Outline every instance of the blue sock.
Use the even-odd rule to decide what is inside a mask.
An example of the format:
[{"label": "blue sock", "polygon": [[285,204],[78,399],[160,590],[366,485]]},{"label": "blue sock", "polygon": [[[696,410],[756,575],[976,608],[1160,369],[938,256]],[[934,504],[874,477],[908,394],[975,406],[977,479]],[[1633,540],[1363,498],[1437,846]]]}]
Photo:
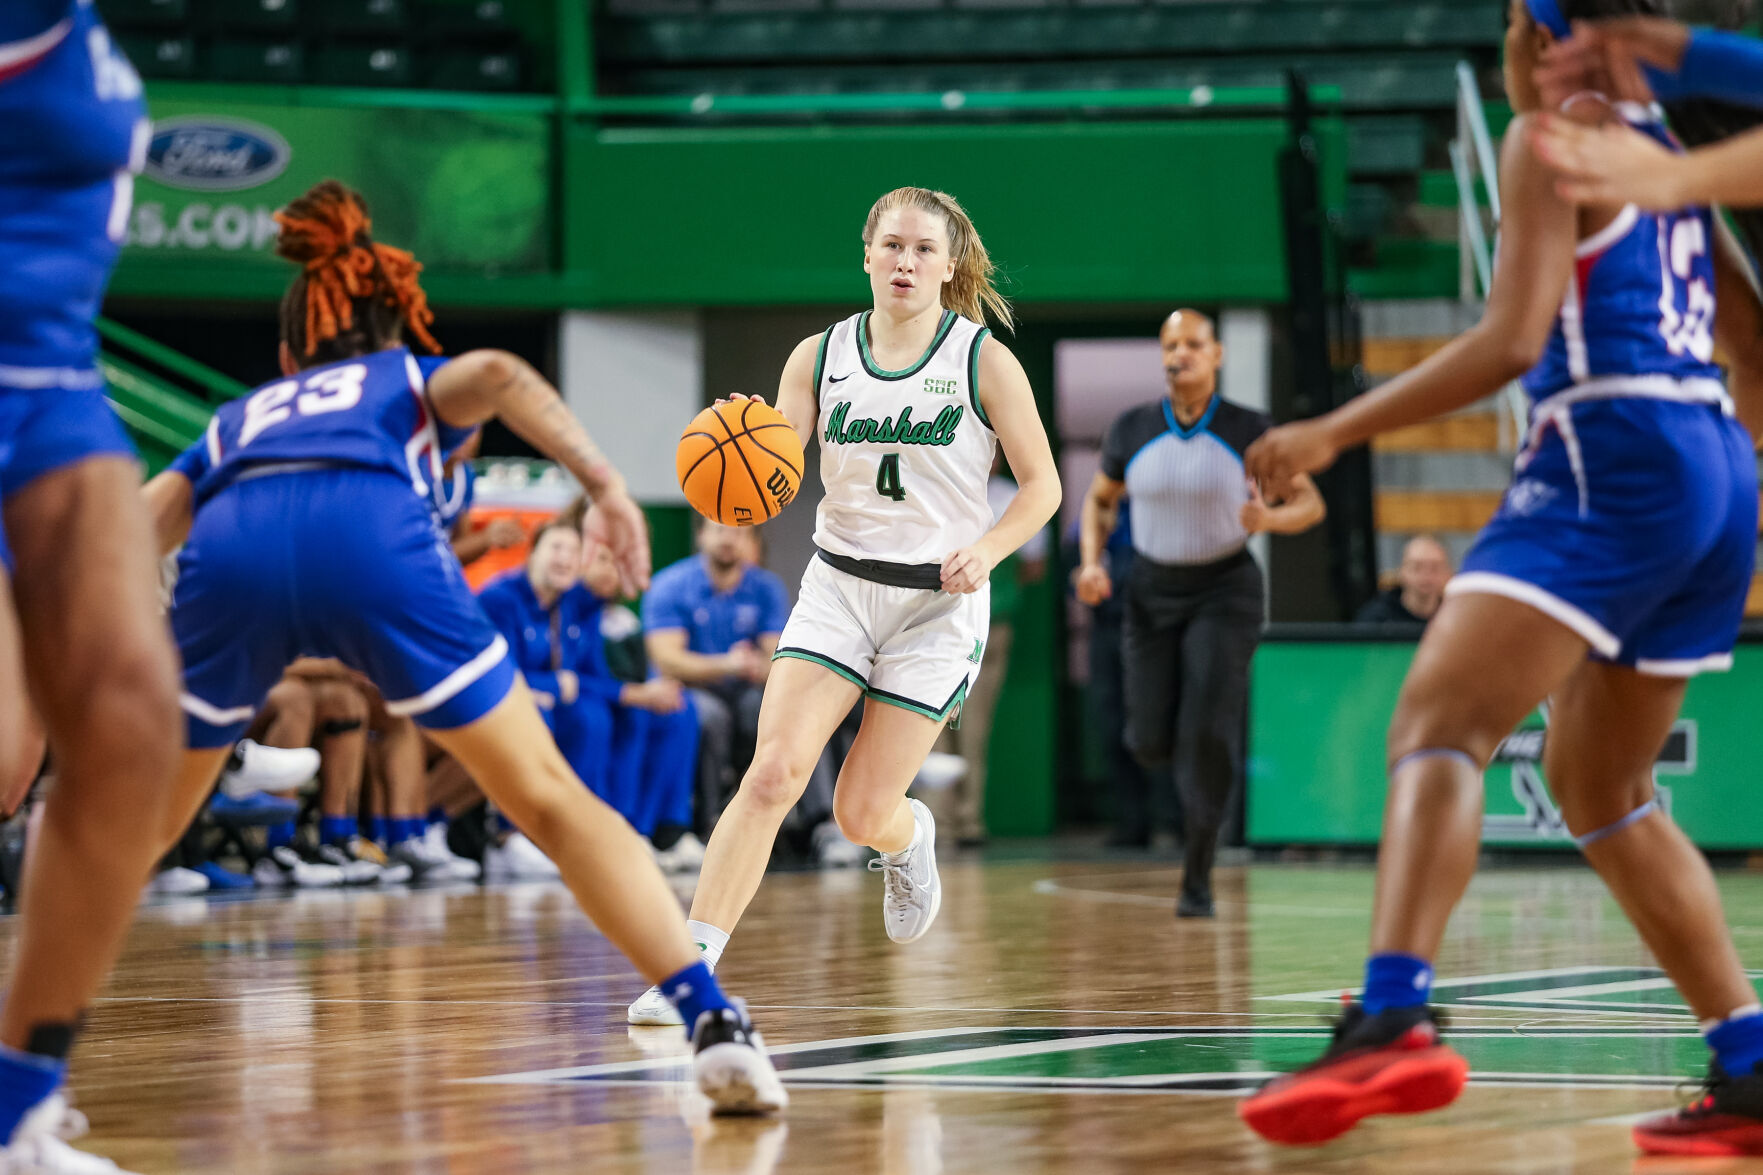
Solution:
[{"label": "blue sock", "polygon": [[434,805],[427,811],[426,818],[428,824],[447,823],[447,815],[444,807],[440,805]]},{"label": "blue sock", "polygon": [[497,834],[518,832],[513,823],[498,811],[494,813],[492,821],[492,830]]},{"label": "blue sock", "polygon": [[1404,953],[1387,952],[1369,956],[1366,966],[1362,1003],[1366,1014],[1376,1014],[1387,1009],[1411,1007],[1425,1004],[1429,1000],[1433,975],[1431,965],[1425,960]]},{"label": "blue sock", "polygon": [[358,832],[358,823],[354,817],[323,815],[321,819],[320,833],[322,842],[326,844],[341,844],[346,842]]},{"label": "blue sock", "polygon": [[370,834],[373,840],[383,845],[392,843],[389,839],[389,832],[390,822],[387,817],[377,815],[370,818]]},{"label": "blue sock", "polygon": [[703,1013],[733,1006],[721,990],[711,970],[701,959],[659,984],[662,994],[680,1011],[689,1039],[698,1020]]},{"label": "blue sock", "polygon": [[1754,1008],[1733,1018],[1722,1021],[1704,1033],[1705,1040],[1713,1051],[1722,1069],[1731,1077],[1750,1075],[1763,1059],[1763,1012]]},{"label": "blue sock", "polygon": [[0,1046],[0,1141],[9,1142],[14,1131],[27,1113],[61,1086],[66,1072],[66,1061]]},{"label": "blue sock", "polygon": [[296,829],[294,821],[286,821],[266,827],[265,834],[267,847],[271,849],[292,845],[295,835]]},{"label": "blue sock", "polygon": [[422,836],[425,830],[425,821],[420,817],[395,817],[390,820],[389,834],[390,843],[397,844]]}]

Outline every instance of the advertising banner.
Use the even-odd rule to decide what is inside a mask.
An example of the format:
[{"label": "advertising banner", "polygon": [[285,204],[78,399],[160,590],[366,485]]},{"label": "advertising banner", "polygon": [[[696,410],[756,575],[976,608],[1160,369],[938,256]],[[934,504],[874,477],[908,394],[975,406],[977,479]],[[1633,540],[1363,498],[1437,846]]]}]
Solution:
[{"label": "advertising banner", "polygon": [[[1415,645],[1405,643],[1272,640],[1260,646],[1253,669],[1247,802],[1250,843],[1375,845],[1380,834],[1385,788],[1385,733]],[[1758,787],[1755,765],[1763,748],[1763,645],[1741,645],[1730,673],[1704,675],[1691,682],[1681,717],[1661,750],[1656,769],[1661,802],[1696,844],[1711,850],[1763,849],[1763,788]],[[1484,840],[1490,845],[1573,848],[1548,790],[1541,762],[1547,715],[1537,712],[1504,740],[1485,776]]]},{"label": "advertising banner", "polygon": [[275,264],[271,250],[277,229],[271,214],[320,179],[336,178],[364,193],[371,210],[376,238],[412,251],[431,271],[536,272],[548,268],[551,254],[551,134],[549,117],[537,113],[441,109],[328,107],[161,100],[150,103],[154,125],[146,169],[138,183],[124,257],[135,260],[224,262],[244,268]]}]

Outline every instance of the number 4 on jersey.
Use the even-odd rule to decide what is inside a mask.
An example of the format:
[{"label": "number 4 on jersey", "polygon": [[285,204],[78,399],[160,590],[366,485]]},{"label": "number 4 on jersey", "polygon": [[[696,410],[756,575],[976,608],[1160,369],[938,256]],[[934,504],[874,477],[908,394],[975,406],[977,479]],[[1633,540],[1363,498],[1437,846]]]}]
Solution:
[{"label": "number 4 on jersey", "polygon": [[891,453],[883,456],[880,463],[876,483],[876,489],[879,494],[896,502],[903,501],[907,495],[901,483],[899,467],[899,454]]}]

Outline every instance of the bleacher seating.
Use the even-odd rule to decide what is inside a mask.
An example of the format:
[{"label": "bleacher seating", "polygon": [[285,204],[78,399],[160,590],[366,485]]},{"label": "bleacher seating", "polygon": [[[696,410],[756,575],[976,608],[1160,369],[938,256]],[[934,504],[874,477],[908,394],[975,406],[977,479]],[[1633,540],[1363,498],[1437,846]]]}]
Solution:
[{"label": "bleacher seating", "polygon": [[522,0],[104,0],[104,13],[118,40],[145,78],[361,86],[424,86],[447,89],[508,91],[530,88],[546,72],[534,69],[534,56],[508,9]]}]

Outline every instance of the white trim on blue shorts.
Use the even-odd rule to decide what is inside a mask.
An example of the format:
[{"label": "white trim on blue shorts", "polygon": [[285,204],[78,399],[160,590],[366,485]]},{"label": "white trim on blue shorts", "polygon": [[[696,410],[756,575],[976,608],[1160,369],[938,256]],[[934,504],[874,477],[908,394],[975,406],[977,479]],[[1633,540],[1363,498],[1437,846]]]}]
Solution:
[{"label": "white trim on blue shorts", "polygon": [[0,386],[29,391],[44,390],[54,388],[72,391],[95,390],[104,387],[103,375],[95,368],[49,367],[31,367],[0,364]]},{"label": "white trim on blue shorts", "polygon": [[1650,676],[1687,678],[1706,672],[1727,672],[1733,667],[1733,654],[1728,652],[1707,655],[1699,658],[1677,659],[1638,659],[1634,666],[1637,672]]},{"label": "white trim on blue shorts", "polygon": [[11,71],[36,62],[55,49],[72,31],[74,24],[73,17],[65,17],[41,33],[18,41],[0,44],[0,71]]},{"label": "white trim on blue shorts", "polygon": [[1474,593],[1499,595],[1528,605],[1556,620],[1587,641],[1592,648],[1603,657],[1613,659],[1620,653],[1621,643],[1617,637],[1583,610],[1538,586],[1510,576],[1491,572],[1476,571],[1459,574],[1449,581],[1445,590],[1446,596]]},{"label": "white trim on blue shorts", "polygon": [[219,728],[250,720],[256,712],[256,707],[249,705],[227,709],[222,709],[187,692],[180,692],[179,699],[180,708],[186,713],[211,726]]},{"label": "white trim on blue shorts", "polygon": [[508,646],[504,637],[498,634],[493,642],[473,659],[450,674],[439,683],[419,696],[385,703],[387,712],[393,716],[406,717],[427,713],[447,702],[484,676],[508,654]]}]

